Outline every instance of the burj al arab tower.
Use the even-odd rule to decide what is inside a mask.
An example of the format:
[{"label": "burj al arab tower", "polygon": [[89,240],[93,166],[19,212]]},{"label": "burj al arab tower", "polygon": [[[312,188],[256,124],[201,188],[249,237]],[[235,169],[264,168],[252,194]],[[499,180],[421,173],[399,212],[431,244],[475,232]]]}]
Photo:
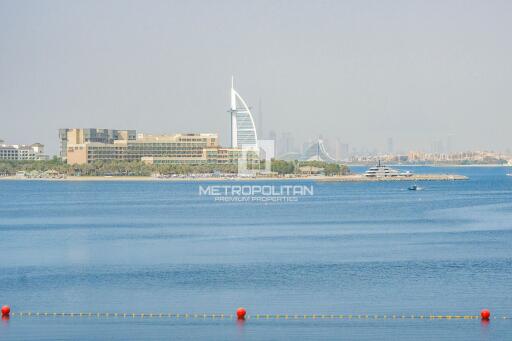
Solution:
[{"label": "burj al arab tower", "polygon": [[257,142],[258,140],[254,120],[249,108],[244,100],[234,88],[234,80],[232,77],[231,92],[231,107],[229,111],[231,115],[231,148],[239,148],[257,150],[258,146]]}]

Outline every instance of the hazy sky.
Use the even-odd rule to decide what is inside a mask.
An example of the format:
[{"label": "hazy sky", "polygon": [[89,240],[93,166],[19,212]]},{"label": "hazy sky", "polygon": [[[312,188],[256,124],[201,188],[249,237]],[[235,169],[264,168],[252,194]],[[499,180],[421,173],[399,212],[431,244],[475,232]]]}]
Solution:
[{"label": "hazy sky", "polygon": [[387,137],[393,137],[397,149],[429,148],[433,140],[441,140],[452,134],[455,149],[504,149],[512,147],[512,1],[205,1],[0,1],[0,137],[11,143],[43,142],[51,154],[58,149],[57,128],[64,127],[128,128],[150,133],[197,132],[219,132],[223,144],[229,141],[229,118],[228,114],[230,77],[234,75],[236,88],[251,106],[257,119],[258,100],[263,100],[264,131],[291,132],[297,141],[320,135],[345,141],[352,146],[385,149]]}]

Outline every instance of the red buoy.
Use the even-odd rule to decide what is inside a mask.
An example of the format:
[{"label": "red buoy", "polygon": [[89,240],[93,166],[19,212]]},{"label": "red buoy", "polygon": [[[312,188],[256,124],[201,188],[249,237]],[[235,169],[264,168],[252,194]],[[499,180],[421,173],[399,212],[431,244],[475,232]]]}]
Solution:
[{"label": "red buoy", "polygon": [[10,312],[10,307],[6,305],[4,305],[3,307],[2,305],[1,312],[2,316],[9,316]]},{"label": "red buoy", "polygon": [[481,316],[482,320],[488,320],[490,319],[490,315],[491,315],[489,310],[487,309],[483,309],[481,312]]},{"label": "red buoy", "polygon": [[245,320],[246,312],[247,311],[243,308],[242,307],[238,308],[236,312],[238,320]]}]

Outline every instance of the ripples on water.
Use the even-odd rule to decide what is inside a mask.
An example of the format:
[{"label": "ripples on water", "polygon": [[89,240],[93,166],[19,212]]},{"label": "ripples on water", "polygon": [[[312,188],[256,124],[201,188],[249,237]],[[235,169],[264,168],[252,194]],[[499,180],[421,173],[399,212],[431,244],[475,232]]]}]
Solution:
[{"label": "ripples on water", "polygon": [[[328,314],[473,314],[488,306],[495,315],[512,315],[512,179],[505,168],[413,168],[419,172],[446,172],[468,174],[472,179],[464,182],[422,182],[423,192],[409,192],[405,182],[367,183],[314,183],[315,195],[295,203],[220,203],[198,196],[198,183],[140,182],[0,182],[0,237],[3,253],[0,269],[0,302],[11,304],[15,311],[36,311],[187,312],[191,313],[218,312],[232,313],[239,305],[247,306],[249,313]],[[249,321],[244,326],[229,321],[121,320],[12,318],[0,326],[0,339],[159,339],[163,338],[264,339],[298,338],[303,339],[339,338],[354,339],[465,339],[512,338],[510,321],[492,321],[488,326],[472,321]]]}]

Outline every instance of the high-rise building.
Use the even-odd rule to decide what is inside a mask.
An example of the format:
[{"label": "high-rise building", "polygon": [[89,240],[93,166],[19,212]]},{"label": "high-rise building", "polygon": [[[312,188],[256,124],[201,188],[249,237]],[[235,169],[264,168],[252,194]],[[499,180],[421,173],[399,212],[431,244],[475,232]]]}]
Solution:
[{"label": "high-rise building", "polygon": [[247,104],[234,88],[234,81],[232,77],[231,94],[231,106],[230,110],[231,118],[231,148],[257,149],[257,141],[258,139],[253,117]]},{"label": "high-rise building", "polygon": [[264,139],[265,137],[265,135],[263,129],[263,116],[262,101],[260,97],[259,101],[258,110],[258,124],[257,135],[261,138],[259,139]]},{"label": "high-rise building", "polygon": [[291,152],[295,152],[295,147],[293,134],[289,132],[282,132],[277,144],[278,146],[277,155],[282,155],[287,154]]},{"label": "high-rise building", "polygon": [[389,137],[387,140],[387,153],[389,154],[393,154],[394,152],[394,147],[393,138]]},{"label": "high-rise building", "polygon": [[455,151],[454,140],[454,136],[455,135],[451,134],[447,136],[446,141],[446,152],[448,153],[452,153]]},{"label": "high-rise building", "polygon": [[432,153],[437,154],[441,154],[445,152],[444,145],[442,140],[437,140],[432,142],[431,151]]},{"label": "high-rise building", "polygon": [[268,139],[274,141],[274,146],[276,153],[278,149],[277,133],[274,130],[270,130],[268,134]]},{"label": "high-rise building", "polygon": [[336,144],[335,153],[335,157],[337,161],[345,161],[349,160],[349,145],[337,139]]}]

